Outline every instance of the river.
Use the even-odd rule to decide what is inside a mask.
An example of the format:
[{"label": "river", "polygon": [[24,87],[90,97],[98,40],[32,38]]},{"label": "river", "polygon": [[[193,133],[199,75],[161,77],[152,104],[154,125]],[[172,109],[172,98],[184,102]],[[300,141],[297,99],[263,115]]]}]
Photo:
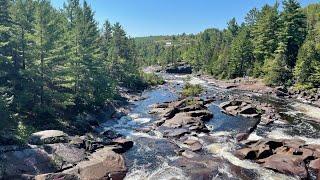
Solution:
[{"label": "river", "polygon": [[[247,160],[240,160],[231,153],[238,145],[232,136],[246,129],[256,123],[257,119],[250,119],[238,116],[232,116],[222,113],[218,105],[223,101],[223,99],[215,101],[207,107],[215,116],[205,124],[210,130],[209,137],[215,139],[214,141],[207,140],[209,135],[201,134],[197,134],[196,138],[200,139],[204,146],[203,151],[200,152],[200,161],[204,160],[215,161],[212,165],[204,164],[205,167],[189,167],[187,162],[183,162],[177,152],[179,148],[175,142],[167,138],[163,138],[161,132],[153,131],[146,133],[139,129],[151,126],[153,121],[157,120],[157,117],[148,113],[151,105],[164,102],[176,100],[179,96],[179,93],[186,82],[193,84],[200,84],[204,89],[202,96],[227,96],[237,94],[248,96],[260,101],[271,103],[288,123],[277,121],[272,124],[267,126],[259,125],[250,135],[248,139],[252,140],[264,138],[285,139],[297,138],[305,140],[308,144],[320,144],[319,125],[308,120],[308,118],[294,108],[295,101],[272,97],[266,95],[236,90],[229,90],[218,87],[199,77],[192,75],[181,75],[159,74],[166,80],[166,84],[147,90],[142,93],[142,99],[134,102],[130,105],[130,114],[117,120],[108,120],[103,125],[104,130],[112,129],[118,132],[134,142],[134,147],[124,154],[127,166],[129,171],[126,177],[127,180],[140,179],[160,180],[161,179],[266,179],[295,179],[295,177],[286,176],[276,172],[262,168],[257,164]],[[197,175],[192,177],[190,174]],[[180,166],[185,163],[186,165]]]}]

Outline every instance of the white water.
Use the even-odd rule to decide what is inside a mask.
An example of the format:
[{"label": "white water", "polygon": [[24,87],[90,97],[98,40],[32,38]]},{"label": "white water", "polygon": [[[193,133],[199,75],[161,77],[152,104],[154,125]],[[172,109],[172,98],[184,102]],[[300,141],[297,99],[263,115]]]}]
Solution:
[{"label": "white water", "polygon": [[310,138],[305,137],[301,136],[291,136],[287,134],[281,129],[277,128],[277,129],[271,131],[267,136],[268,138],[277,139],[300,139],[305,141],[307,145],[308,144],[320,144],[320,139]]},{"label": "white water", "polygon": [[143,167],[135,168],[125,177],[125,180],[172,180],[187,180],[189,179],[185,174],[182,169],[180,169],[176,167],[169,166],[165,161],[161,166],[154,170],[153,171],[147,170],[144,168]]},{"label": "white water", "polygon": [[[235,149],[235,143],[233,142],[227,142],[223,143],[215,143],[211,144],[206,147],[209,152],[213,153],[214,156],[222,157],[227,160],[234,165],[247,169],[255,170],[259,175],[259,179],[266,180],[287,180],[296,179],[298,178],[290,177],[286,176],[275,172],[270,170],[265,169],[261,167],[257,164],[247,160],[241,160],[233,155],[231,152]],[[212,135],[214,136],[225,136],[230,134],[230,132],[219,132],[221,133],[216,133]],[[227,166],[226,169],[221,170],[226,173],[228,170]]]}]

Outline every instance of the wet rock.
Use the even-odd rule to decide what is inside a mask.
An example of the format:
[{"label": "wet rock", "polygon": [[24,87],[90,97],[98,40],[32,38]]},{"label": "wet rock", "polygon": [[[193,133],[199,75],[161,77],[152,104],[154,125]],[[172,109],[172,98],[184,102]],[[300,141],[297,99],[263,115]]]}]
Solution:
[{"label": "wet rock", "polygon": [[202,120],[199,118],[189,116],[187,113],[179,113],[171,119],[165,121],[163,125],[161,125],[166,127],[173,128],[186,128],[190,130],[193,130],[202,131],[206,130],[206,128]]},{"label": "wet rock", "polygon": [[302,158],[291,155],[284,155],[276,154],[274,155],[269,157],[258,162],[263,163],[262,166],[266,168],[274,170],[278,172],[294,176],[297,176],[301,178],[302,179],[306,179],[308,176],[306,166]]},{"label": "wet rock", "polygon": [[207,121],[213,118],[213,115],[210,111],[206,110],[195,110],[197,111],[188,112],[187,114],[192,117],[198,117],[202,120],[200,121]]},{"label": "wet rock", "polygon": [[237,106],[237,107],[241,105],[242,102],[238,101],[227,101],[222,103],[218,106],[223,109],[224,109],[230,106]]},{"label": "wet rock", "polygon": [[102,148],[107,145],[112,145],[112,140],[108,138],[104,137],[96,136],[98,135],[88,133],[87,135],[83,137],[84,139],[84,146],[86,150],[92,152],[98,149]]},{"label": "wet rock", "polygon": [[69,141],[69,138],[67,134],[61,131],[55,130],[47,130],[38,132],[32,134],[29,140],[29,143],[35,145],[48,144],[61,143],[65,143]]},{"label": "wet rock", "polygon": [[182,108],[180,108],[180,112],[187,112],[201,110],[205,108],[201,105],[197,104],[194,105],[190,105]]},{"label": "wet rock", "polygon": [[216,171],[217,173],[219,162],[220,164],[222,160],[219,158],[215,158],[209,155],[205,156],[183,157],[173,161],[173,162],[170,164],[179,168],[183,168],[187,175],[190,179],[213,179]]},{"label": "wet rock", "polygon": [[124,158],[120,155],[114,152],[107,147],[102,149],[98,150],[89,156],[87,161],[83,161],[79,163],[74,167],[65,171],[61,173],[71,174],[75,175],[81,179],[122,179],[126,176],[127,169],[125,165]]},{"label": "wet rock", "polygon": [[116,132],[112,130],[107,130],[103,132],[100,134],[106,137],[106,138],[113,139],[121,137],[123,135],[116,133],[118,132]]},{"label": "wet rock", "polygon": [[186,150],[182,152],[182,156],[183,156],[190,159],[193,158],[201,156],[196,153],[192,151]]},{"label": "wet rock", "polygon": [[236,135],[236,140],[239,142],[245,140],[249,137],[250,134],[248,133],[240,133]]},{"label": "wet rock", "polygon": [[142,127],[140,128],[136,128],[135,130],[139,132],[148,133],[154,128],[150,127]]},{"label": "wet rock", "polygon": [[179,111],[178,109],[174,107],[175,108],[170,108],[166,110],[165,115],[164,113],[163,117],[169,119],[174,117]]},{"label": "wet rock", "polygon": [[261,122],[259,122],[263,125],[268,125],[274,122],[274,119],[272,115],[270,114],[265,114],[261,115]]},{"label": "wet rock", "polygon": [[118,145],[122,147],[122,153],[126,152],[128,150],[133,147],[134,144],[133,141],[128,140],[123,138],[118,138],[114,140],[113,139],[113,143],[116,145]]},{"label": "wet rock", "polygon": [[239,110],[239,114],[244,115],[258,115],[257,109],[251,105],[247,105],[243,107]]},{"label": "wet rock", "polygon": [[306,163],[312,162],[312,160],[317,159],[317,149],[319,145],[306,145],[305,141],[297,139],[287,139],[281,140],[265,139],[260,140],[252,142],[247,142],[244,148],[239,149],[234,154],[241,159],[247,159],[254,160],[262,166],[269,169],[289,175],[297,176],[303,179],[308,178],[308,169],[306,169],[314,164],[307,165]]},{"label": "wet rock", "polygon": [[202,145],[199,141],[191,139],[188,139],[183,142],[183,143],[187,145],[188,149],[190,149],[192,151],[198,151],[202,149]]},{"label": "wet rock", "polygon": [[166,137],[180,137],[190,132],[186,129],[182,128],[178,128],[176,129],[171,129],[165,130],[163,136]]},{"label": "wet rock", "polygon": [[252,105],[251,103],[244,101],[232,100],[234,101],[230,101],[224,102],[220,104],[220,108],[222,108],[224,113],[229,114],[234,116],[239,114],[240,115],[249,118],[255,118],[260,116],[260,113],[259,113],[257,108]]}]

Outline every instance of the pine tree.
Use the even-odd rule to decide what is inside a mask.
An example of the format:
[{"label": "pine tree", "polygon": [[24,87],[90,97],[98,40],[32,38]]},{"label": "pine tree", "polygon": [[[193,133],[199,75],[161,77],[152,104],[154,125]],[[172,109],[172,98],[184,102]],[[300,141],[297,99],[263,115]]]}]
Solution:
[{"label": "pine tree", "polygon": [[0,109],[0,113],[1,117],[4,117],[4,121],[8,115],[7,108],[9,108],[9,97],[13,96],[14,95],[12,91],[13,86],[12,79],[13,64],[12,60],[13,54],[13,42],[12,38],[13,34],[12,35],[13,29],[13,23],[9,13],[9,0],[0,0],[0,105],[2,108]]},{"label": "pine tree", "polygon": [[249,75],[249,71],[253,63],[254,58],[253,55],[253,49],[252,44],[250,40],[250,32],[248,28],[247,27],[243,27],[240,31],[237,36],[234,40],[232,44],[231,51],[231,55],[229,65],[229,78],[241,77],[245,75]]},{"label": "pine tree", "polygon": [[267,60],[264,66],[265,76],[265,80],[268,85],[291,85],[290,79],[292,78],[291,75],[291,71],[287,64],[286,65],[287,59],[285,45],[286,44],[280,43],[275,53],[275,57],[272,59]]},{"label": "pine tree", "polygon": [[273,6],[265,5],[262,9],[258,16],[257,21],[253,26],[252,31],[253,37],[252,41],[254,49],[254,51],[253,52],[256,60],[255,65],[256,63],[254,75],[257,76],[261,75],[261,68],[265,60],[270,59],[275,50],[276,50],[278,41],[277,40],[278,22],[278,3]]},{"label": "pine tree", "polygon": [[296,65],[296,63],[298,52],[300,47],[304,41],[306,36],[306,25],[307,27],[306,17],[301,10],[300,4],[295,0],[284,0],[283,3],[284,9],[282,13],[281,14],[281,25],[282,23],[281,29],[279,33],[279,40],[286,45],[286,50],[287,62],[286,62],[291,69]]}]

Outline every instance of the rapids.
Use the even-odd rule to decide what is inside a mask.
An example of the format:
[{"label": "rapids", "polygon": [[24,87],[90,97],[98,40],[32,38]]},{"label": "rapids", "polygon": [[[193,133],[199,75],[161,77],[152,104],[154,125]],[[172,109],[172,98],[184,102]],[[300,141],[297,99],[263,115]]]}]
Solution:
[{"label": "rapids", "polygon": [[[169,179],[189,179],[185,168],[175,166],[173,162],[179,158],[178,152],[179,146],[170,140],[162,137],[161,133],[156,131],[146,133],[136,130],[148,126],[158,118],[148,113],[150,106],[156,103],[160,103],[175,100],[179,97],[179,93],[186,82],[193,84],[200,84],[205,89],[203,96],[211,96],[239,94],[251,96],[259,101],[271,103],[282,116],[282,118],[290,123],[276,122],[267,126],[263,126],[259,125],[253,133],[249,136],[249,140],[253,140],[267,137],[279,139],[282,138],[300,138],[311,144],[313,143],[320,144],[320,126],[309,121],[307,116],[295,108],[296,102],[277,98],[273,98],[266,95],[225,89],[220,88],[202,78],[191,75],[177,75],[161,74],[167,82],[166,84],[147,90],[141,94],[142,99],[132,103],[129,114],[117,120],[107,120],[103,125],[105,130],[112,129],[124,135],[128,138],[134,141],[134,147],[124,154],[129,171],[126,177],[127,180],[144,179],[154,180]],[[211,132],[209,135],[220,140],[213,143],[204,142],[205,145],[203,154],[221,159],[218,170],[213,173],[212,179],[294,179],[296,178],[287,176],[262,168],[258,164],[245,160],[240,160],[231,153],[237,146],[237,144],[234,139],[230,138],[238,132],[246,129],[256,122],[256,119],[249,119],[238,116],[232,117],[221,112],[218,106],[222,101],[218,100],[208,106],[209,110],[214,114],[213,118],[205,124]],[[240,167],[248,171],[249,177],[239,177],[232,166]],[[201,137],[200,133],[197,137]]]}]

